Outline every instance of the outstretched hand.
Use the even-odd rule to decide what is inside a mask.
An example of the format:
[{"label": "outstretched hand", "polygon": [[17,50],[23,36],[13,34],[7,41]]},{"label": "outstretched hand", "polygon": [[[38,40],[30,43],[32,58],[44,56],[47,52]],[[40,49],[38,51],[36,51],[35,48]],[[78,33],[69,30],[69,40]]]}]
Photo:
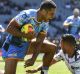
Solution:
[{"label": "outstretched hand", "polygon": [[31,59],[29,59],[25,61],[24,68],[31,66],[33,66],[35,61]]}]

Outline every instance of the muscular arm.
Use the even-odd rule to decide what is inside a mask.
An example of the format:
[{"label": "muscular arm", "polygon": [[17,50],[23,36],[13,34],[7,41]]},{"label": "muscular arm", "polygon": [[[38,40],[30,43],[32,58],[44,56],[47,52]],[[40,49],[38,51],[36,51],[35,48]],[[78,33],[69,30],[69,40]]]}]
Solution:
[{"label": "muscular arm", "polygon": [[39,53],[39,51],[43,42],[45,37],[46,37],[46,32],[40,32],[37,37],[36,40],[36,49],[35,47],[36,51],[33,53],[32,60],[34,60],[35,61]]},{"label": "muscular arm", "polygon": [[9,24],[6,30],[6,31],[14,36],[18,37],[22,37],[27,38],[31,36],[27,36],[29,35],[22,32],[19,30],[20,26],[14,19],[12,19]]},{"label": "muscular arm", "polygon": [[34,49],[35,49],[33,53],[33,54],[32,58],[29,59],[25,61],[25,65],[24,66],[25,68],[29,66],[32,66],[34,63],[39,53],[39,51],[41,48],[41,46],[46,35],[46,34],[39,33],[39,34],[36,40],[35,39],[31,41],[34,42],[35,41]]}]

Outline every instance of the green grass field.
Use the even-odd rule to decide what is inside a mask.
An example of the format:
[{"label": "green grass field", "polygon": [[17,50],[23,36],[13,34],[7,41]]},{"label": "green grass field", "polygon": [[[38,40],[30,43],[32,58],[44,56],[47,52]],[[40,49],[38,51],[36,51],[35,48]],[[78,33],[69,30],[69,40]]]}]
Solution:
[{"label": "green grass field", "polygon": [[[59,62],[50,67],[49,74],[72,74],[70,72],[65,65],[66,64],[62,61],[60,62]],[[27,69],[33,69],[39,65],[40,65],[41,62],[36,62],[33,67],[30,67],[25,69],[24,66],[24,62],[19,62],[17,68],[17,74],[29,74],[25,72]],[[0,70],[4,70],[4,62],[0,62]],[[40,74],[40,72],[36,73],[34,74]]]}]

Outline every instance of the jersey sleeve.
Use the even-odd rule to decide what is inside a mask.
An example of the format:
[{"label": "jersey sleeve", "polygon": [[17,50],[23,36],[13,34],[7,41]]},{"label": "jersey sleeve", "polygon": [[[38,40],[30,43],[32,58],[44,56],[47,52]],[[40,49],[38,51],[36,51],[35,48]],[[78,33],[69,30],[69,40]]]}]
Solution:
[{"label": "jersey sleeve", "polygon": [[55,59],[57,61],[63,60],[62,53],[63,55],[62,50],[61,50],[56,54],[54,55],[53,59]]},{"label": "jersey sleeve", "polygon": [[69,17],[63,22],[68,23],[72,21],[70,17]]},{"label": "jersey sleeve", "polygon": [[43,25],[41,31],[42,32],[46,32],[46,34],[49,28],[49,24],[47,23]]},{"label": "jersey sleeve", "polygon": [[20,12],[15,18],[14,16],[14,18],[16,22],[20,25],[22,25],[27,22],[29,21],[29,17],[25,11]]}]

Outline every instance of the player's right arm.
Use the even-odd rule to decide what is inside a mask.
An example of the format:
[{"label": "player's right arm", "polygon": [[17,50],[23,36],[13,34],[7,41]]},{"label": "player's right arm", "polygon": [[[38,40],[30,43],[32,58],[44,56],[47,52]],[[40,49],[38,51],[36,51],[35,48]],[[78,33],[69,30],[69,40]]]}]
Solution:
[{"label": "player's right arm", "polygon": [[23,32],[19,31],[20,25],[13,19],[12,19],[9,24],[6,30],[6,31],[14,36],[21,37],[23,36],[26,37],[25,33],[21,33]]},{"label": "player's right arm", "polygon": [[[29,33],[29,34],[26,34],[22,32],[19,30],[22,24],[24,23],[24,21],[27,17],[25,18],[23,17],[24,16],[24,14],[21,15],[18,15],[19,16],[14,18],[10,22],[6,30],[9,33],[12,34],[13,36],[16,36],[16,37],[24,37],[24,38],[27,38],[30,39],[34,37],[34,33],[32,33],[31,34]],[[23,21],[21,22],[21,21]],[[23,23],[22,22],[23,22]]]}]

